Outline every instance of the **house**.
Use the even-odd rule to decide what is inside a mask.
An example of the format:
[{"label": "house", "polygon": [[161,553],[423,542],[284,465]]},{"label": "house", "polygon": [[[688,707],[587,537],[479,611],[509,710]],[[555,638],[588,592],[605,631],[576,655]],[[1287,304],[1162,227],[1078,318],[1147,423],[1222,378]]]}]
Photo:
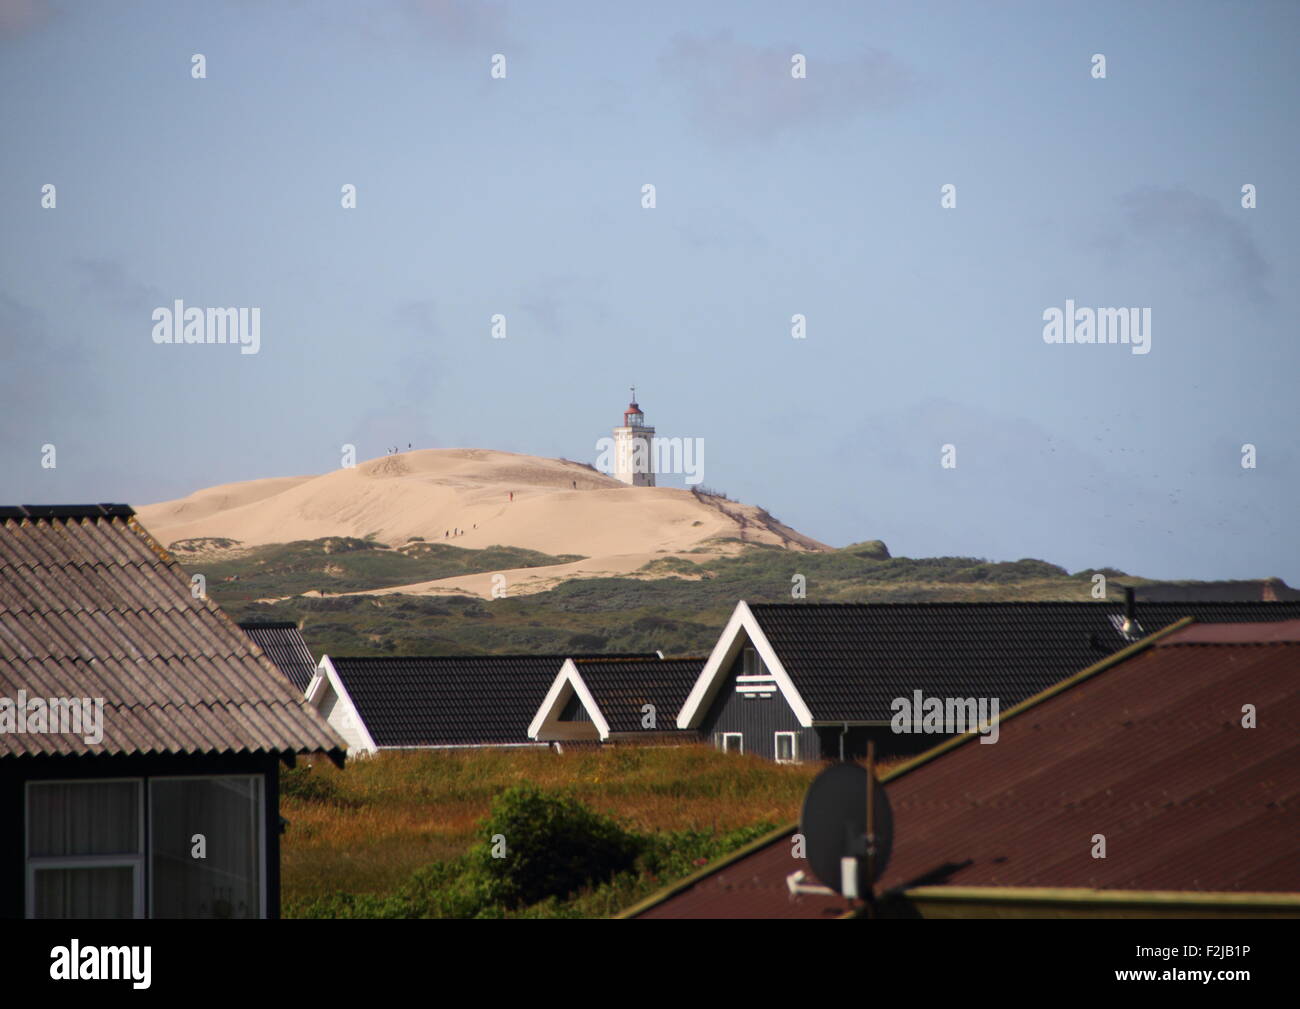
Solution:
[{"label": "house", "polygon": [[344,742],[292,691],[269,661],[142,528],[126,505],[4,507],[0,511],[0,917],[67,918],[279,917],[278,764],[293,764],[296,753],[325,752],[341,764]]},{"label": "house", "polygon": [[[893,816],[892,857],[877,885],[879,917],[1300,917],[1300,873],[1295,858],[1300,812],[1293,799],[1300,790],[1300,621],[1203,624],[1184,619],[1126,648],[1003,713],[998,744],[978,745],[975,731],[948,741],[882,776]],[[791,824],[626,911],[624,917],[827,917],[862,911],[836,895],[793,891],[789,878],[809,865],[796,855],[799,828]]]},{"label": "house", "polygon": [[705,658],[675,658],[663,659],[655,658],[608,658],[566,659],[528,727],[529,739],[555,743],[558,749],[565,743],[590,742],[683,743],[700,741],[697,732],[675,730],[675,718],[704,664]]},{"label": "house", "polygon": [[940,732],[905,713],[931,701],[966,711],[972,702],[1004,710],[1147,635],[1188,616],[1207,623],[1300,619],[1300,602],[1134,602],[1130,592],[1124,604],[1101,602],[1031,602],[882,604],[738,604],[677,717],[678,729],[696,731],[715,747],[780,760],[842,759],[864,755],[868,740],[875,740],[879,756],[913,755],[928,749],[942,737],[966,731],[966,724],[945,725]]},{"label": "house", "polygon": [[[350,754],[372,754],[382,749],[549,746],[528,736],[529,725],[568,656],[563,654],[416,657],[322,657],[305,698],[347,742]],[[645,655],[623,657],[654,659]]]},{"label": "house", "polygon": [[257,645],[299,695],[304,694],[315,673],[316,663],[297,624],[286,621],[257,621],[253,622],[242,622],[238,625]]}]

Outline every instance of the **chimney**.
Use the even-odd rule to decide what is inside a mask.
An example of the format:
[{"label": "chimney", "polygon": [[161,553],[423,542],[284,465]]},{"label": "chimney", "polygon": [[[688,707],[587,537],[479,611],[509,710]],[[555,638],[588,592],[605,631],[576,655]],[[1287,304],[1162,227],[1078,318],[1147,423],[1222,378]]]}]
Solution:
[{"label": "chimney", "polygon": [[1130,586],[1124,586],[1124,621],[1122,627],[1122,632],[1127,635],[1133,633],[1136,628],[1135,605],[1135,589]]}]

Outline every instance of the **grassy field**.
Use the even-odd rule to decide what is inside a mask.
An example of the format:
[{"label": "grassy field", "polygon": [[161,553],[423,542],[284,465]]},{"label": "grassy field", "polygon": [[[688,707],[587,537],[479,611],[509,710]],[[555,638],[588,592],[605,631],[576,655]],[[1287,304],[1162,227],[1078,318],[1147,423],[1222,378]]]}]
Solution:
[{"label": "grassy field", "polygon": [[722,754],[703,745],[671,748],[611,747],[559,755],[545,750],[400,751],[350,763],[342,772],[323,759],[283,773],[282,814],[290,823],[282,839],[282,890],[285,916],[321,913],[315,904],[337,892],[381,898],[398,891],[422,870],[450,875],[473,848],[489,844],[481,825],[495,797],[510,787],[523,784],[577,800],[634,833],[658,839],[669,857],[658,859],[658,870],[631,873],[546,907],[546,914],[597,915],[615,912],[694,869],[698,863],[740,846],[764,831],[796,820],[804,790],[821,765],[779,765],[753,757]]}]

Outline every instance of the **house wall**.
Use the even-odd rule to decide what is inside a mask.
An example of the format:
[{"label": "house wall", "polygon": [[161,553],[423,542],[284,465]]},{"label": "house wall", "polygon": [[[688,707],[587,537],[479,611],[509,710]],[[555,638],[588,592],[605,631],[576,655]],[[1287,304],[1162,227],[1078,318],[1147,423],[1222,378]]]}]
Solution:
[{"label": "house wall", "polygon": [[278,756],[262,754],[223,755],[103,756],[0,758],[0,918],[24,918],[26,911],[26,814],[25,787],[26,781],[200,775],[261,775],[263,780],[263,814],[266,861],[262,868],[264,874],[267,918],[280,917],[280,873]]},{"label": "house wall", "polygon": [[[880,726],[850,726],[843,740],[844,760],[860,760],[866,758],[868,741],[875,741],[875,755],[877,759],[890,759],[913,756],[927,751],[950,737],[945,735],[911,734],[895,734],[888,725]],[[842,726],[817,726],[820,741],[821,753],[824,759],[836,760],[840,758]]]},{"label": "house wall", "polygon": [[776,760],[775,733],[779,731],[792,731],[796,733],[797,759],[801,761],[821,759],[820,742],[816,728],[803,728],[778,688],[774,686],[771,696],[743,695],[736,692],[737,676],[743,672],[745,648],[741,648],[701,727],[704,738],[716,748],[722,749],[722,735],[726,732],[741,732],[744,738],[744,752],[758,755],[770,760]]},{"label": "house wall", "polygon": [[723,732],[741,732],[744,737],[744,751],[775,760],[775,733],[779,731],[796,731],[799,761],[836,760],[840,758],[842,733],[844,760],[860,760],[866,757],[868,742],[874,741],[877,760],[909,757],[927,751],[949,737],[941,735],[915,734],[896,734],[887,726],[850,726],[845,734],[841,725],[803,727],[777,688],[768,699],[736,692],[737,677],[744,672],[745,644],[740,650],[701,727],[704,739],[721,750]]},{"label": "house wall", "polygon": [[318,706],[318,711],[347,744],[349,756],[369,752],[360,728],[347,705],[342,704],[332,685],[327,681],[323,688],[324,694]]}]

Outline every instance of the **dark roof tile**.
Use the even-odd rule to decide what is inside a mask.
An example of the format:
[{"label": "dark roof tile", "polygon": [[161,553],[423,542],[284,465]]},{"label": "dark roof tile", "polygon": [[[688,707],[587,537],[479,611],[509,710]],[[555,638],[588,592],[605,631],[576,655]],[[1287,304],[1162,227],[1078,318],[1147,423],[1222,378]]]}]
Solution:
[{"label": "dark roof tile", "polygon": [[[1006,603],[849,604],[750,604],[751,610],[816,721],[889,721],[892,701],[918,690],[931,697],[998,697],[1003,710],[1132,643],[1118,628],[1123,615],[1122,602],[1010,602]],[[1138,602],[1136,612],[1141,638],[1190,615],[1199,622],[1269,621],[1300,618],[1300,602]]]},{"label": "dark roof tile", "polygon": [[329,657],[377,747],[528,744],[527,729],[566,658],[580,656],[552,655],[492,655],[460,657]]},{"label": "dark roof tile", "polygon": [[291,622],[268,622],[260,623],[249,622],[238,625],[258,646],[280,671],[295,690],[300,694],[305,692],[315,672],[316,662],[297,625]]},{"label": "dark roof tile", "polygon": [[672,727],[675,723],[675,718],[706,662],[705,658],[645,659],[576,659],[575,665],[597,704],[612,733],[642,732],[643,707],[646,703],[654,705],[657,725]]},{"label": "dark roof tile", "polygon": [[[1002,720],[997,744],[983,744],[973,739],[928,753],[884,776],[894,823],[892,859],[877,889],[901,891],[923,882],[937,894],[943,886],[1293,894],[1300,890],[1295,864],[1295,840],[1300,831],[1300,717],[1300,625],[1292,621],[1190,626],[1151,643],[1120,661],[1095,663],[1087,673]],[[790,858],[794,827],[628,912],[641,917],[819,917],[845,909],[839,897],[789,898],[784,879],[808,863]],[[1241,728],[1241,704],[1257,704],[1258,728]],[[1106,835],[1106,859],[1092,858],[1092,837]]]}]

